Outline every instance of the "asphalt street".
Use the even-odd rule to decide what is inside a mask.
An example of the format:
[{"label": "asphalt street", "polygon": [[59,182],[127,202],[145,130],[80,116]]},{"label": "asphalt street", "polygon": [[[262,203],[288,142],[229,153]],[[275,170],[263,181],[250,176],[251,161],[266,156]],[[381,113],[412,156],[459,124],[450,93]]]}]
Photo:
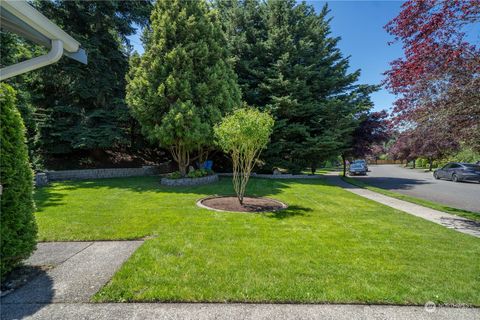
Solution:
[{"label": "asphalt street", "polygon": [[417,169],[410,169],[397,165],[370,165],[368,175],[354,177],[370,185],[403,194],[436,202],[455,208],[477,212],[480,212],[480,183],[468,182],[455,183],[451,181],[443,180],[435,180],[431,172],[427,172]]}]

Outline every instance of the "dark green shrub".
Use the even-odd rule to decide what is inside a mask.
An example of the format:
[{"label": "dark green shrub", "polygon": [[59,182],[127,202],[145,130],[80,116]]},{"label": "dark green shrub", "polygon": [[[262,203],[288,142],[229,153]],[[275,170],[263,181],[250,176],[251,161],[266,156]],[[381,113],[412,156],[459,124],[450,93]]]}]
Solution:
[{"label": "dark green shrub", "polygon": [[[185,175],[187,176],[184,177],[191,178],[197,178],[206,176],[211,175],[215,172],[214,171],[210,169],[205,169],[201,168],[203,169],[197,169],[192,171]],[[179,171],[177,171],[170,173],[167,177],[170,179],[177,179],[184,178]]]},{"label": "dark green shrub", "polygon": [[203,169],[199,169],[189,172],[187,175],[188,178],[197,178],[207,176],[213,174],[213,172],[214,171],[205,169],[201,168]]},{"label": "dark green shrub", "polygon": [[25,138],[25,128],[21,117],[16,107],[15,91],[9,86],[2,83],[0,87],[0,176],[2,188],[0,214],[0,277],[2,278],[18,264],[32,253],[36,245],[36,234],[37,230],[34,218],[34,204],[32,196],[33,188],[32,171],[28,159],[28,155]]},{"label": "dark green shrub", "polygon": [[167,175],[169,176],[166,176],[170,179],[178,179],[182,178],[182,176],[180,172],[178,171],[174,171],[176,172],[173,172]]},{"label": "dark green shrub", "polygon": [[194,171],[189,172],[186,176],[188,178],[194,178],[198,177],[198,174],[196,170]]}]

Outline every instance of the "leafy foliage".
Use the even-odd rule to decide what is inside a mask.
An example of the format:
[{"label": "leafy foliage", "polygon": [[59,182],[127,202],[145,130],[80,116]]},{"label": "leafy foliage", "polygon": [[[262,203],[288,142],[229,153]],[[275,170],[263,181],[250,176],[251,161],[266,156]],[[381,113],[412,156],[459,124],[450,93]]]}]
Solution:
[{"label": "leafy foliage", "polygon": [[0,88],[0,103],[1,107],[0,118],[0,172],[2,191],[1,197],[0,234],[0,277],[2,278],[20,262],[29,256],[35,248],[37,229],[33,214],[34,204],[32,196],[33,188],[32,172],[28,159],[27,147],[25,143],[25,128],[21,117],[16,107],[15,91],[8,85],[1,83]]},{"label": "leafy foliage", "polygon": [[194,158],[191,153],[197,152],[197,157],[201,157],[204,151],[213,146],[213,125],[221,120],[222,116],[240,104],[240,93],[227,51],[225,38],[215,12],[210,9],[205,1],[173,1],[161,0],[156,2],[151,18],[151,29],[147,29],[144,38],[146,51],[143,55],[132,57],[127,82],[127,101],[135,117],[140,123],[145,134],[152,140],[169,149],[178,165],[182,175],[186,175],[186,168]]},{"label": "leafy foliage", "polygon": [[196,178],[208,176],[213,174],[213,172],[214,171],[202,168],[200,169],[194,170],[188,173],[187,176],[189,178]]},{"label": "leafy foliage", "polygon": [[394,112],[397,122],[405,122],[411,125],[425,125],[434,130],[448,126],[448,131],[453,133],[455,143],[461,142],[480,151],[480,46],[470,41],[464,32],[467,28],[476,26],[480,20],[480,0],[443,1],[439,0],[418,1],[410,0],[405,2],[399,15],[387,24],[386,30],[404,45],[405,57],[391,62],[391,69],[386,74],[388,88],[400,97],[395,104]]},{"label": "leafy foliage", "polygon": [[390,138],[390,123],[387,118],[388,116],[387,111],[383,110],[378,112],[373,112],[366,114],[360,122],[358,127],[355,130],[353,134],[353,140],[352,144],[351,155],[356,158],[364,158],[374,153],[380,153],[379,146]]},{"label": "leafy foliage", "polygon": [[261,152],[266,146],[269,140],[274,124],[274,120],[268,113],[262,112],[252,108],[242,108],[237,110],[232,114],[224,118],[221,123],[214,128],[216,138],[219,145],[223,150],[231,156],[233,164],[233,185],[240,203],[243,204],[243,199],[250,174]]},{"label": "leafy foliage", "polygon": [[443,159],[456,153],[460,148],[460,146],[453,137],[452,133],[446,125],[440,128],[435,128],[425,125],[420,125],[412,129],[400,133],[395,142],[390,148],[389,153],[392,158],[397,159],[411,161],[420,158],[425,158],[428,162],[430,171],[432,169],[434,161]]},{"label": "leafy foliage", "polygon": [[[27,143],[30,161],[34,168],[42,168],[42,160],[37,151],[39,145],[38,124],[41,120],[37,115],[35,106],[31,103],[32,99],[32,91],[29,86],[31,79],[31,73],[26,73],[7,80],[6,83],[8,83],[16,90],[16,106],[22,117],[26,130]],[[39,49],[27,43],[22,38],[11,33],[0,31],[0,66],[3,67],[17,63],[24,60],[30,59],[35,55],[44,54]]]},{"label": "leafy foliage", "polygon": [[[201,168],[202,169],[197,169],[190,172],[185,176],[188,178],[197,178],[204,177],[210,175],[212,175],[214,173],[211,169],[207,169]],[[168,176],[169,179],[180,179],[185,177],[178,171],[177,171],[170,173]]]}]

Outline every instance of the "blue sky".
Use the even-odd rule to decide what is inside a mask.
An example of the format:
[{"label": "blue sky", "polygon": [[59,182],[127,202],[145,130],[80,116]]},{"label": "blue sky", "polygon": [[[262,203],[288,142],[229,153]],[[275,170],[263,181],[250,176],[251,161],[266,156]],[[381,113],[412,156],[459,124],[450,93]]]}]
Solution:
[{"label": "blue sky", "polygon": [[[317,11],[327,2],[330,10],[332,35],[341,37],[339,47],[345,56],[350,56],[350,66],[352,70],[361,69],[359,83],[372,84],[380,84],[385,77],[381,74],[389,69],[389,62],[404,55],[400,43],[387,44],[394,39],[382,28],[400,12],[402,1],[307,1],[310,4],[314,6]],[[375,110],[390,109],[396,97],[389,92],[383,88],[371,96],[375,106]]]},{"label": "blue sky", "polygon": [[[331,23],[332,35],[342,37],[338,45],[345,56],[350,56],[350,66],[352,71],[358,69],[362,70],[359,83],[372,84],[380,84],[385,77],[381,74],[389,68],[389,62],[403,55],[400,43],[388,45],[389,41],[393,40],[382,27],[400,12],[401,1],[338,1],[306,1],[318,11],[328,2],[331,11],[329,16],[333,18]],[[375,106],[375,110],[390,109],[396,97],[383,88],[371,96]],[[130,37],[131,43],[138,52],[144,52],[138,34]]]}]

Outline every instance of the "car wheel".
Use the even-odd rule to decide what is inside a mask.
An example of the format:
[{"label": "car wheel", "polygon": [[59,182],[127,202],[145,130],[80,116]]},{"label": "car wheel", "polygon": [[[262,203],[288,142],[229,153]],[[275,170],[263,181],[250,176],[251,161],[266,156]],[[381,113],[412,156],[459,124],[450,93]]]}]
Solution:
[{"label": "car wheel", "polygon": [[433,176],[434,178],[438,180],[439,178],[438,174],[435,172],[434,171]]},{"label": "car wheel", "polygon": [[452,177],[452,181],[455,182],[459,182],[459,180],[456,174],[453,174]]}]

